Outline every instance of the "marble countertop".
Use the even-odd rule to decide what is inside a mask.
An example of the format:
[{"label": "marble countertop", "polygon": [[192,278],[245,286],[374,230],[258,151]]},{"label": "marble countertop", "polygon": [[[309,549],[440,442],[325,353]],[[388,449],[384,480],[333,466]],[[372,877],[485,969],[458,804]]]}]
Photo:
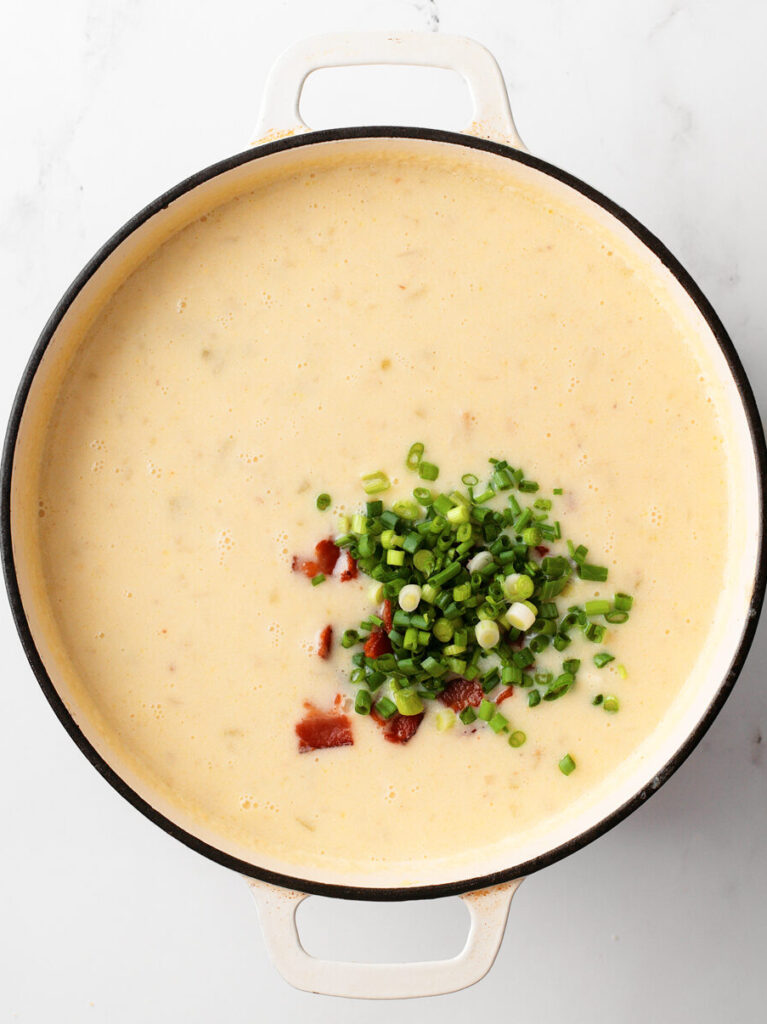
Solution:
[{"label": "marble countertop", "polygon": [[[5,157],[0,165],[0,285],[7,317],[1,353],[0,408],[4,419],[31,346],[62,291],[102,241],[148,200],[195,169],[242,148],[250,140],[266,71],[280,50],[297,37],[322,31],[371,28],[422,29],[472,35],[495,52],[506,78],[518,126],[531,151],[583,178],[622,204],[662,238],[702,286],[733,337],[763,410],[767,407],[767,372],[764,231],[767,220],[767,138],[765,126],[767,8],[754,0],[648,0],[640,5],[591,0],[512,4],[498,0],[262,0],[67,0],[42,0],[5,11],[0,116]],[[605,838],[524,883],[515,900],[501,954],[490,976],[471,991],[420,1002],[363,1004],[306,995],[290,989],[268,964],[254,906],[241,879],[184,848],[136,813],[99,778],[61,729],[32,678],[3,602],[0,612],[3,681],[0,723],[0,812],[5,825],[0,855],[0,1019],[44,1024],[282,1020],[444,1022],[501,1012],[530,1024],[554,1021],[758,1022],[766,1018],[767,878],[767,684],[767,622],[763,621],[741,680],[707,737],[664,789]],[[309,900],[301,919],[307,945],[333,955],[443,957],[460,946],[466,921],[458,900],[384,907]],[[353,90],[342,77],[317,78],[303,108],[312,125],[406,121],[460,128],[469,108],[457,82],[409,71],[361,75]]]}]

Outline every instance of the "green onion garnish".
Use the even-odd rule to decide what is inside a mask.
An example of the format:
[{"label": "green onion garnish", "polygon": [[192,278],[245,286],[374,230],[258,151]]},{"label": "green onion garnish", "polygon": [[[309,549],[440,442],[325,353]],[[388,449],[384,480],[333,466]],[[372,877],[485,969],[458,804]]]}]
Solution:
[{"label": "green onion garnish", "polygon": [[393,701],[386,697],[382,697],[376,704],[376,711],[382,718],[387,719],[391,718],[396,713],[397,708]]},{"label": "green onion garnish", "polygon": [[[588,548],[562,537],[561,522],[549,520],[554,503],[521,470],[494,456],[486,478],[465,472],[458,488],[441,491],[420,485],[388,506],[378,495],[393,486],[383,469],[361,477],[368,499],[359,509],[341,517],[335,544],[349,553],[365,583],[370,609],[353,628],[341,632],[340,649],[350,651],[350,680],[355,686],[355,712],[369,715],[374,705],[378,719],[421,715],[458,678],[479,683],[485,695],[477,709],[468,704],[457,716],[461,723],[507,734],[510,746],[520,746],[527,740],[522,730],[514,730],[492,697],[499,686],[526,689],[528,708],[559,700],[584,700],[576,679],[581,658],[565,658],[558,673],[542,656],[571,649],[579,654],[585,641],[602,645],[608,627],[593,620],[600,615],[612,626],[629,620],[633,597],[619,592],[612,599],[594,598],[573,605],[569,592],[577,593],[578,580],[600,583],[607,579],[608,568],[587,562]],[[441,475],[437,465],[427,460],[425,445],[419,440],[408,449],[404,464],[429,485]],[[445,733],[456,721],[455,711],[438,706],[428,716]],[[591,659],[599,670],[616,659],[611,653],[600,649]],[[618,697],[600,695],[594,700],[610,712],[618,711]],[[322,512],[333,503],[325,491],[314,499]],[[569,753],[559,764],[568,775],[576,765]],[[320,571],[311,580],[315,587],[326,580]]]},{"label": "green onion garnish", "polygon": [[480,704],[477,710],[477,717],[484,721],[488,722],[492,719],[496,709],[496,705],[491,701],[484,699]]},{"label": "green onion garnish", "polygon": [[365,493],[370,494],[382,493],[390,488],[391,484],[387,475],[382,471],[377,471],[362,476],[361,479]]},{"label": "green onion garnish", "polygon": [[423,443],[417,442],[410,447],[406,460],[407,469],[415,470],[419,467],[425,449]]},{"label": "green onion garnish", "polygon": [[355,713],[362,715],[366,715],[370,714],[372,703],[371,693],[365,689],[360,689],[357,693],[355,700]]},{"label": "green onion garnish", "polygon": [[602,615],[610,612],[611,608],[610,602],[606,600],[593,600],[585,602],[584,609],[587,615]]},{"label": "green onion garnish", "polygon": [[603,582],[607,580],[608,574],[608,568],[586,563],[579,563],[577,570],[579,577],[583,580],[599,582]]}]

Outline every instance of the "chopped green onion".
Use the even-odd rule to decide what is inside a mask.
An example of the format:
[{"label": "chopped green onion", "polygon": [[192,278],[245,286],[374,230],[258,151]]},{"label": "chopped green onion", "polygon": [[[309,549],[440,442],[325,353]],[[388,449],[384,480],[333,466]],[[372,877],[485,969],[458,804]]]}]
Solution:
[{"label": "chopped green onion", "polygon": [[496,711],[488,721],[488,725],[496,734],[507,730],[508,726],[508,720],[501,712]]},{"label": "chopped green onion", "polygon": [[576,763],[572,757],[568,752],[559,762],[559,769],[566,776],[571,774],[576,769]]},{"label": "chopped green onion", "polygon": [[433,496],[431,491],[423,487],[418,487],[413,490],[413,495],[419,503],[421,505],[425,507],[432,505],[433,501]]},{"label": "chopped green onion", "polygon": [[627,612],[631,610],[633,605],[633,597],[623,593],[616,593],[614,599],[614,606],[617,611]]},{"label": "chopped green onion", "polygon": [[380,470],[369,474],[363,475],[361,479],[365,493],[370,494],[380,493],[389,489],[391,485],[389,478],[384,472]]},{"label": "chopped green onion", "polygon": [[536,706],[541,703],[541,696],[538,690],[534,689],[529,692],[528,698],[528,704],[531,708]]},{"label": "chopped green onion", "polygon": [[604,698],[603,694],[599,693],[594,697],[592,701],[592,705],[596,706],[600,706],[603,702]]},{"label": "chopped green onion", "polygon": [[500,637],[499,626],[492,620],[483,619],[479,621],[475,628],[475,633],[477,642],[482,649],[489,649],[497,645]]},{"label": "chopped green onion", "polygon": [[423,443],[417,442],[412,444],[406,458],[406,464],[409,469],[416,470],[420,465],[425,449]]},{"label": "chopped green onion", "polygon": [[434,678],[437,678],[443,675],[447,670],[445,666],[439,662],[432,656],[428,656],[421,664],[421,668]]},{"label": "chopped green onion", "polygon": [[446,513],[446,518],[451,524],[456,526],[464,523],[468,523],[470,515],[469,510],[466,506],[460,505],[449,509]]},{"label": "chopped green onion", "polygon": [[527,738],[525,732],[518,730],[513,732],[512,732],[509,738],[509,745],[515,748],[521,747],[525,743]]},{"label": "chopped green onion", "polygon": [[605,614],[605,620],[611,624],[622,624],[629,620],[629,613],[625,611],[610,611]]},{"label": "chopped green onion", "polygon": [[601,582],[606,581],[608,576],[608,568],[586,563],[579,563],[577,571],[579,576],[582,580]]},{"label": "chopped green onion", "polygon": [[311,580],[312,586],[316,587],[317,586],[324,582],[326,578],[325,574],[321,573],[317,573]]},{"label": "chopped green onion", "polygon": [[601,652],[594,655],[593,660],[597,668],[602,668],[609,663],[615,660],[613,655],[612,655],[607,652]]},{"label": "chopped green onion", "polygon": [[422,549],[415,552],[413,559],[413,564],[416,569],[428,576],[433,570],[435,562],[435,557],[432,551],[428,549]]},{"label": "chopped green onion", "polygon": [[[449,643],[453,636],[454,632],[454,627],[452,622],[445,618],[440,618],[434,623],[433,632],[436,639],[443,643]],[[454,654],[462,653],[461,649],[448,652]]]},{"label": "chopped green onion", "polygon": [[507,575],[502,585],[504,594],[511,601],[522,601],[532,596],[535,588],[533,580],[529,576],[518,573]]},{"label": "chopped green onion", "polygon": [[355,713],[362,715],[366,715],[370,714],[372,703],[371,693],[365,689],[360,689],[357,693],[355,700]]},{"label": "chopped green onion", "polygon": [[394,694],[394,700],[398,711],[401,715],[408,716],[419,714],[425,709],[422,701],[414,687],[406,687],[398,690]]},{"label": "chopped green onion", "polygon": [[459,718],[463,724],[468,725],[476,721],[477,715],[473,707],[467,705],[459,714]]},{"label": "chopped green onion", "polygon": [[619,674],[623,679],[627,678],[628,674],[626,668],[622,663],[617,666],[617,670]]},{"label": "chopped green onion", "polygon": [[531,608],[527,602],[514,602],[509,608],[506,613],[505,618],[508,624],[524,632],[532,626],[536,618],[536,612]]},{"label": "chopped green onion", "polygon": [[480,704],[477,710],[477,717],[484,721],[489,722],[493,717],[496,711],[496,705],[491,701],[483,699]]},{"label": "chopped green onion", "polygon": [[471,473],[467,473],[462,476],[462,483],[467,487],[471,487],[476,486],[479,482],[479,478],[475,475]]},{"label": "chopped green onion", "polygon": [[415,520],[420,516],[420,511],[416,503],[408,500],[401,500],[394,503],[392,507],[394,512],[401,518],[411,521]]},{"label": "chopped green onion", "polygon": [[439,469],[435,464],[428,462],[422,460],[418,467],[420,477],[425,480],[434,481],[439,477]]},{"label": "chopped green onion", "polygon": [[613,713],[617,712],[619,709],[619,701],[617,697],[612,695],[610,696],[605,696],[603,703],[603,707],[605,711]]},{"label": "chopped green onion", "polygon": [[323,492],[317,496],[316,501],[316,505],[317,509],[321,511],[325,511],[330,505],[332,500],[329,494]]},{"label": "chopped green onion", "polygon": [[376,703],[376,711],[382,718],[387,719],[391,718],[397,711],[396,704],[387,697],[383,697]]},{"label": "chopped green onion", "polygon": [[436,714],[436,727],[438,732],[444,732],[450,729],[455,725],[456,717],[455,713],[450,709],[444,709]]},{"label": "chopped green onion", "polygon": [[459,574],[462,568],[460,562],[453,562],[432,577],[429,581],[433,586],[441,586]]},{"label": "chopped green onion", "polygon": [[530,480],[523,479],[519,482],[518,487],[519,491],[526,493],[533,493],[538,491],[539,487],[538,483]]},{"label": "chopped green onion", "polygon": [[401,609],[406,612],[412,612],[416,610],[421,600],[421,587],[416,584],[408,584],[401,589],[398,596],[398,602]]},{"label": "chopped green onion", "polygon": [[591,622],[584,630],[584,634],[587,639],[595,643],[602,643],[606,632],[605,627]]},{"label": "chopped green onion", "polygon": [[555,495],[562,495],[563,493],[563,488],[554,488],[552,493]]},{"label": "chopped green onion", "polygon": [[610,612],[611,608],[610,602],[606,600],[593,600],[585,602],[584,608],[587,615],[600,615]]}]

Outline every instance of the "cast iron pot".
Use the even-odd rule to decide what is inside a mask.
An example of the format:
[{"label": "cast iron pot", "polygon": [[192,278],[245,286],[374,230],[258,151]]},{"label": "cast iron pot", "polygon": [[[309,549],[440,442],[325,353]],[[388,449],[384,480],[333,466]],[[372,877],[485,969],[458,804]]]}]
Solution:
[{"label": "cast iron pot", "polygon": [[[257,899],[270,955],[287,980],[301,989],[337,995],[380,998],[438,994],[462,988],[480,979],[491,967],[501,941],[513,893],[524,877],[587,845],[627,816],[670,777],[703,737],[733,687],[751,644],[765,589],[765,556],[762,542],[766,444],[751,389],[730,339],[701,290],[657,238],[621,208],[576,178],[527,153],[514,127],[503,80],[493,57],[477,43],[458,37],[414,33],[324,36],[311,39],[288,50],[275,65],[267,83],[255,146],[197,173],[158,198],[120,229],[87,264],[55,309],[30,358],[13,405],[2,461],[2,556],[7,588],[19,635],[33,671],[58,718],[90,762],[124,798],[171,835],[211,859],[246,876]],[[422,147],[466,147],[492,154],[520,179],[532,180],[579,206],[584,217],[602,222],[636,250],[665,282],[688,322],[693,324],[723,386],[731,419],[728,452],[738,499],[732,533],[741,539],[728,567],[732,587],[708,665],[680,705],[671,709],[640,760],[618,775],[606,796],[559,828],[520,847],[515,858],[478,855],[464,868],[418,866],[405,878],[390,871],[371,886],[370,878],[340,877],[267,861],[204,830],[132,773],[83,714],[58,667],[55,646],[48,638],[32,589],[35,518],[35,440],[46,420],[57,379],[76,345],[88,316],[163,239],[233,194],[248,191],[263,173],[279,172],[312,146],[331,146],[354,153],[367,144],[384,145],[389,140],[411,140]],[[466,946],[457,957],[444,961],[403,964],[336,963],[312,958],[302,949],[295,925],[295,908],[307,894],[366,900],[411,900],[459,894],[468,904],[471,924]],[[317,68],[363,64],[401,64],[449,68],[463,76],[474,100],[474,121],[466,133],[395,127],[370,127],[310,132],[299,116],[298,102],[305,78]]]}]

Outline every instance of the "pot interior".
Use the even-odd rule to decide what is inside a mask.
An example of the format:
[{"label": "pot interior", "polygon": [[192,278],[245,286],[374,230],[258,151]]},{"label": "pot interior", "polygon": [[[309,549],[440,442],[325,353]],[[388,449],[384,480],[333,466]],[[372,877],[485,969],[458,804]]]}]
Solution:
[{"label": "pot interior", "polygon": [[[763,583],[759,578],[762,519],[760,483],[751,394],[744,395],[739,366],[720,325],[697,290],[666,253],[630,221],[623,222],[573,181],[532,159],[494,145],[440,133],[411,132],[412,138],[365,137],[363,131],[324,133],[246,153],[185,183],[135,219],[89,265],[54,315],[32,360],[13,457],[10,520],[15,571],[21,603],[17,610],[33,666],[57,712],[91,760],[124,795],[170,831],[208,855],[239,869],[316,890],[329,886],[358,887],[373,894],[385,887],[411,896],[430,886],[469,888],[468,880],[504,878],[526,873],[571,850],[620,817],[622,807],[658,788],[710,721],[734,679],[761,600]],[[553,200],[575,207],[585,224],[596,223],[611,232],[617,243],[636,253],[674,304],[698,359],[716,381],[715,396],[726,444],[730,519],[727,535],[727,583],[694,671],[657,729],[606,781],[573,806],[565,819],[495,846],[443,862],[398,864],[364,875],[333,869],[299,867],[278,857],[262,855],[228,840],[146,779],[116,745],[84,691],[60,635],[46,587],[38,543],[38,481],[45,434],[53,416],[60,385],[91,322],[128,276],[174,233],[222,203],[293,170],[302,162],[344,159],[389,145],[403,147],[459,147],[468,143],[482,150],[482,160],[504,164],[510,184],[532,182],[550,192]],[[680,487],[695,487],[694,478],[680,479]],[[695,614],[695,594],[690,595],[689,614]]]}]

